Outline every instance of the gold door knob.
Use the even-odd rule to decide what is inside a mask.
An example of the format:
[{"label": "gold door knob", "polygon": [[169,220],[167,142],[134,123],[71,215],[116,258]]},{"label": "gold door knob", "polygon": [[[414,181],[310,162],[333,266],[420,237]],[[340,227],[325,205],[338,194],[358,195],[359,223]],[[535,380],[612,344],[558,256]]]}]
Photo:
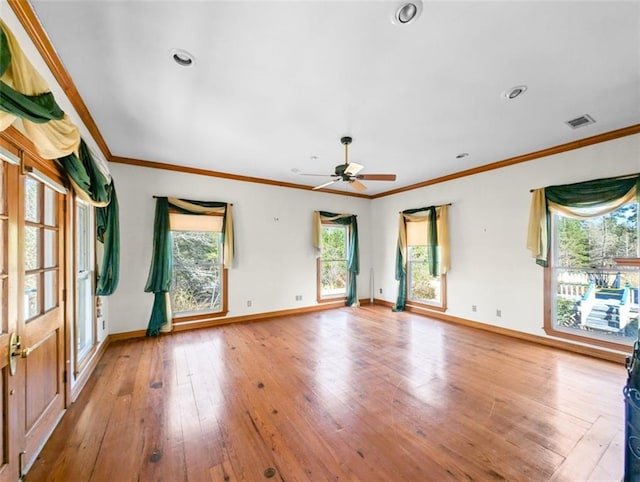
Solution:
[{"label": "gold door knob", "polygon": [[22,358],[26,358],[29,356],[31,349],[27,347],[21,350],[20,355]]}]

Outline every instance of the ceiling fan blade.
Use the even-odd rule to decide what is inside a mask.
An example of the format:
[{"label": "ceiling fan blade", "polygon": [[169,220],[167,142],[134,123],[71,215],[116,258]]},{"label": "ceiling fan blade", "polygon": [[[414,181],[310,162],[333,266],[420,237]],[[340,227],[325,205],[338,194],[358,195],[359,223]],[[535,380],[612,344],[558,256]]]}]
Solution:
[{"label": "ceiling fan blade", "polygon": [[339,181],[340,179],[338,178],[318,186],[317,186],[311,189],[314,190],[318,190],[326,187],[335,183]]},{"label": "ceiling fan blade", "polygon": [[354,180],[349,181],[350,184],[354,189],[355,190],[359,192],[365,191],[367,188],[365,185],[356,179],[352,179]]},{"label": "ceiling fan blade", "polygon": [[354,176],[364,168],[364,166],[356,163],[349,163],[343,173],[350,176]]},{"label": "ceiling fan blade", "polygon": [[358,179],[376,181],[395,181],[396,179],[396,175],[394,174],[362,174],[355,177]]},{"label": "ceiling fan blade", "polygon": [[335,177],[335,175],[333,174],[321,174],[303,173],[297,173],[300,175],[307,176],[326,177]]}]

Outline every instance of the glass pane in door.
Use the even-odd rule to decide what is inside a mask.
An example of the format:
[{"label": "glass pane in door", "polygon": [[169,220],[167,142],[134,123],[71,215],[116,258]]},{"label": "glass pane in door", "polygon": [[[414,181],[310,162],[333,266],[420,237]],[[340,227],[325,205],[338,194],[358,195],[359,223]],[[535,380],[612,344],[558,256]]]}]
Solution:
[{"label": "glass pane in door", "polygon": [[38,223],[41,217],[40,214],[40,183],[34,179],[26,178],[25,181],[25,197],[24,201],[25,213],[25,220]]},{"label": "glass pane in door", "polygon": [[24,307],[25,319],[30,319],[40,314],[40,274],[37,273],[25,276],[24,285]]}]

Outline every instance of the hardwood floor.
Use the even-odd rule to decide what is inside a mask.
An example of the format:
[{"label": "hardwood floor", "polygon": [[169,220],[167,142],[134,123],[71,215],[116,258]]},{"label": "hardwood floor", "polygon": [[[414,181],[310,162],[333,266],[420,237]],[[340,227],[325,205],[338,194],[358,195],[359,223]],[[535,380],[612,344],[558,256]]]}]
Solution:
[{"label": "hardwood floor", "polygon": [[624,410],[622,390],[627,375],[623,366],[496,335],[380,307],[364,307],[355,310],[348,308],[185,332],[156,338],[118,342],[111,345],[76,403],[71,406],[28,474],[25,480],[88,481],[307,481],[344,480],[367,481],[524,480],[622,480]]}]

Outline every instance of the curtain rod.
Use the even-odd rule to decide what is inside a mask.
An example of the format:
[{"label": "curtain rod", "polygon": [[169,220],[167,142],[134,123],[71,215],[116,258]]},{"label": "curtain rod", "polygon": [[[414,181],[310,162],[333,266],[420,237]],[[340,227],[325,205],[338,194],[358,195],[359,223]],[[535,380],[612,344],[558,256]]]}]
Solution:
[{"label": "curtain rod", "polygon": [[[452,206],[452,203],[446,203],[448,204],[444,204],[436,206],[434,207],[448,206]],[[399,213],[403,213],[403,211],[399,211]]]},{"label": "curtain rod", "polygon": [[[172,197],[170,196],[162,196],[152,195],[152,198],[155,199],[156,199],[164,197]],[[227,203],[228,205],[233,206],[233,204],[231,203]]]},{"label": "curtain rod", "polygon": [[[608,179],[626,179],[636,177],[640,175],[640,173],[635,173],[631,174],[625,175],[610,177],[612,178],[601,178],[594,180],[596,181]],[[538,189],[530,189],[529,192],[533,192]],[[579,184],[582,182],[577,182],[575,183],[571,183],[574,184]],[[544,188],[549,187],[551,186],[547,186]],[[537,188],[540,189],[545,189],[543,188]],[[586,181],[584,182],[588,182],[590,181]]]}]

